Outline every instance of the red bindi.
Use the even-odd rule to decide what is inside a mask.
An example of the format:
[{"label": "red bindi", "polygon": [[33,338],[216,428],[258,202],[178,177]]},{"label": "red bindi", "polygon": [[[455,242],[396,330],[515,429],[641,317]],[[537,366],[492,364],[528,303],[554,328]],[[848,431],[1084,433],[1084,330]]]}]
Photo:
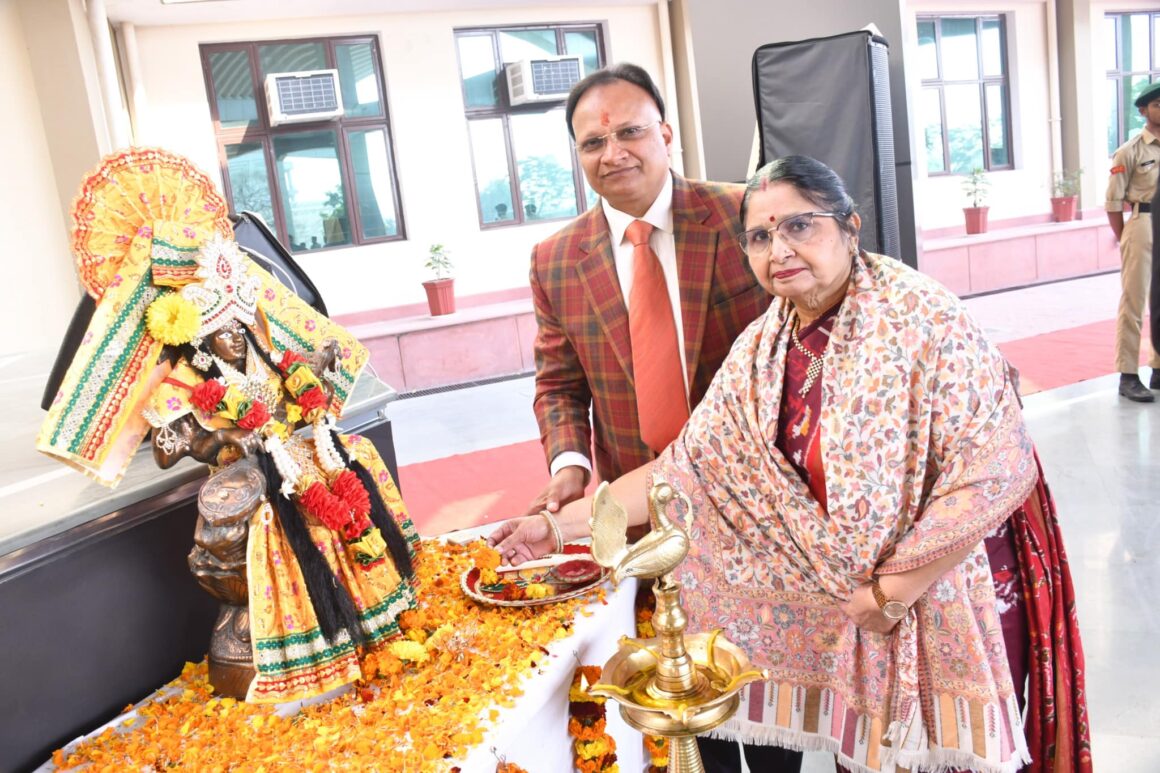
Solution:
[{"label": "red bindi", "polygon": [[610,125],[610,117],[607,111],[602,111],[601,116],[601,124],[606,127]]},{"label": "red bindi", "polygon": [[772,222],[776,222],[776,217],[772,215],[769,217],[769,221]]}]

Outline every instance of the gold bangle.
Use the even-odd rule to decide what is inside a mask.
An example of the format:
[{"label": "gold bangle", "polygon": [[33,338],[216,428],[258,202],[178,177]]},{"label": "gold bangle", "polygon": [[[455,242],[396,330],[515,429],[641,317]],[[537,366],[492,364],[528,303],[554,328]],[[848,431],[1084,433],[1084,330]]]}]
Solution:
[{"label": "gold bangle", "polygon": [[540,510],[540,515],[544,517],[549,525],[555,540],[555,553],[562,553],[564,548],[564,544],[559,526],[553,514],[547,509]]}]

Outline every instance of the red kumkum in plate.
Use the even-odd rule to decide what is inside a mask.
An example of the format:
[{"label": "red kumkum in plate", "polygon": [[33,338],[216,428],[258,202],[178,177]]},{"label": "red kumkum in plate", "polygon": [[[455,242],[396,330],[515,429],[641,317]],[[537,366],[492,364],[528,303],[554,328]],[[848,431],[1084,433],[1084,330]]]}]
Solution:
[{"label": "red kumkum in plate", "polygon": [[[473,568],[461,575],[461,588],[468,597],[483,604],[513,607],[530,607],[562,601],[582,596],[599,586],[608,576],[608,571],[592,560],[588,546],[566,544],[564,554],[575,554],[576,558],[555,566],[501,573],[500,578],[504,581],[495,585],[479,585],[479,569]],[[531,583],[540,583],[550,585],[554,591],[553,595],[541,598],[519,598],[521,590]]]}]

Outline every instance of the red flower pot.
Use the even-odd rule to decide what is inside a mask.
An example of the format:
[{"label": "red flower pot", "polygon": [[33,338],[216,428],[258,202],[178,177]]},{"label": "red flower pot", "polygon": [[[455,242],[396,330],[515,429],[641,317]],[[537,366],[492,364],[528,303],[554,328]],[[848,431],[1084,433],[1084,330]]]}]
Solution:
[{"label": "red flower pot", "polygon": [[965,218],[966,234],[978,234],[987,232],[987,218],[989,207],[967,207],[963,209]]},{"label": "red flower pot", "polygon": [[1069,222],[1075,219],[1076,212],[1077,196],[1052,197],[1051,199],[1053,218],[1055,222]]},{"label": "red flower pot", "polygon": [[427,294],[428,302],[431,316],[437,316],[455,313],[454,278],[426,280],[422,283]]}]

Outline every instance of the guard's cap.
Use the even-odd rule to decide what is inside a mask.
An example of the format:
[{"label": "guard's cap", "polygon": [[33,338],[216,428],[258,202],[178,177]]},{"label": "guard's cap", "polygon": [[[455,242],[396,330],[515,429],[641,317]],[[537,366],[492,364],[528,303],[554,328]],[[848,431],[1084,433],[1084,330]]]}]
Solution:
[{"label": "guard's cap", "polygon": [[1160,98],[1160,82],[1156,82],[1144,87],[1135,99],[1134,103],[1137,108],[1144,107],[1152,101]]}]

